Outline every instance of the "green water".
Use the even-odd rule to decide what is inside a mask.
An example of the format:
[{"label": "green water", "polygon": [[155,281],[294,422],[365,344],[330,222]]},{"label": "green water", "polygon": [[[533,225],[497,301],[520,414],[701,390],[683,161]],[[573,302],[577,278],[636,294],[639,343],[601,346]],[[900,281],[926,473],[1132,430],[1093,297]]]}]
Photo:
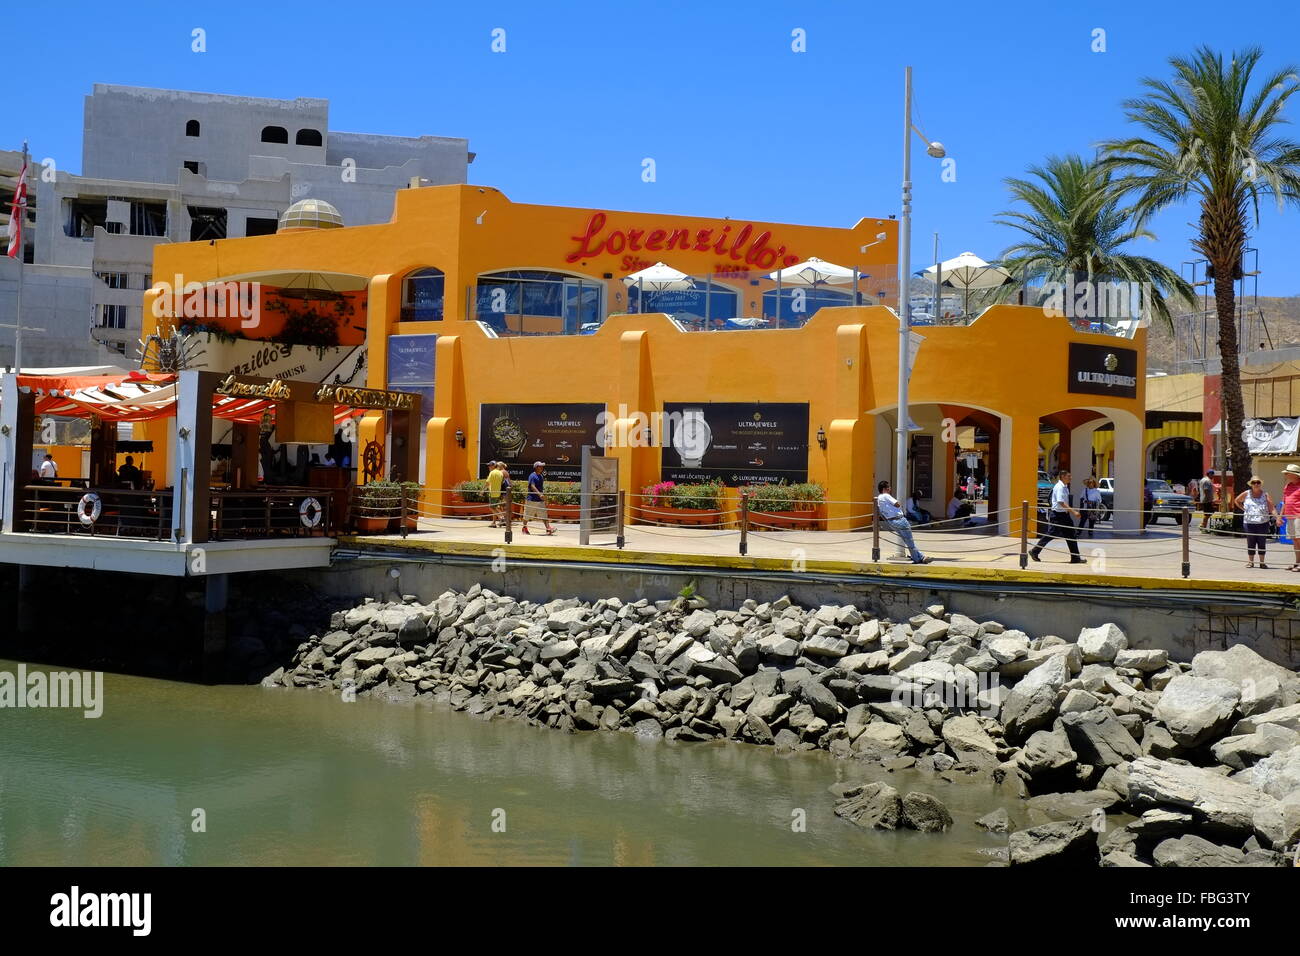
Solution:
[{"label": "green water", "polygon": [[[639,740],[622,733],[565,734],[508,721],[487,721],[429,705],[403,706],[362,699],[350,704],[323,692],[239,686],[210,687],[107,674],[103,716],[91,720],[72,710],[0,709],[0,865],[234,865],[769,864],[982,865],[990,859],[978,850],[1006,842],[973,826],[973,819],[1000,805],[1021,816],[1015,801],[983,785],[946,782],[912,772],[897,775],[818,753],[777,756],[772,749],[732,743],[686,744]],[[924,789],[947,804],[957,824],[946,834],[865,832],[832,815],[831,783],[884,778],[902,791]],[[194,809],[204,810],[207,832],[193,832]],[[806,811],[806,832],[792,831],[796,808]],[[16,671],[16,664],[0,660],[0,670]]]}]

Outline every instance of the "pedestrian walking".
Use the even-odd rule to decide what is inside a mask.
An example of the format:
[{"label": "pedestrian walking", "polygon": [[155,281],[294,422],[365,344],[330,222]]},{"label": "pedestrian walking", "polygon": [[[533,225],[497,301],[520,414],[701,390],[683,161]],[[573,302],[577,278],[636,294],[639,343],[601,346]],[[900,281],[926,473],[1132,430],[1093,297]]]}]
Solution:
[{"label": "pedestrian walking", "polygon": [[40,464],[39,469],[39,478],[52,481],[58,477],[57,472],[57,466],[52,455],[47,453]]},{"label": "pedestrian walking", "polygon": [[544,488],[544,474],[545,466],[543,462],[537,461],[534,465],[534,469],[528,478],[528,490],[525,501],[522,525],[523,534],[530,534],[528,525],[530,520],[541,520],[544,524],[546,535],[553,535],[555,531],[549,521]]},{"label": "pedestrian walking", "polygon": [[1270,497],[1263,489],[1262,479],[1256,476],[1251,478],[1248,484],[1248,489],[1237,496],[1234,503],[1243,513],[1243,528],[1245,532],[1248,555],[1248,568],[1254,568],[1256,552],[1258,552],[1260,569],[1267,569],[1265,562],[1265,551],[1267,539],[1272,531],[1270,526],[1273,508]]},{"label": "pedestrian walking", "polygon": [[1076,539],[1078,530],[1071,516],[1077,520],[1080,516],[1079,512],[1073,507],[1069,490],[1070,471],[1060,471],[1057,476],[1057,481],[1052,490],[1048,513],[1049,525],[1036,544],[1027,554],[1035,561],[1039,561],[1041,552],[1054,538],[1059,537],[1066,541],[1071,556],[1070,564],[1084,563],[1079,551]]},{"label": "pedestrian walking", "polygon": [[900,503],[892,496],[890,482],[881,480],[878,485],[878,495],[876,501],[877,511],[880,517],[900,538],[907,549],[914,564],[927,564],[932,562],[931,558],[922,554],[916,546],[909,522]]},{"label": "pedestrian walking", "polygon": [[491,469],[487,477],[488,491],[488,500],[491,512],[491,519],[489,527],[496,527],[500,524],[505,525],[501,507],[502,491],[504,476],[500,462],[494,460],[491,464]]},{"label": "pedestrian walking", "polygon": [[1206,531],[1209,518],[1215,509],[1215,487],[1213,479],[1216,472],[1212,469],[1208,469],[1203,477],[1198,482],[1198,497],[1202,514],[1201,530]]},{"label": "pedestrian walking", "polygon": [[1102,507],[1101,491],[1095,478],[1090,477],[1085,480],[1081,503],[1080,537],[1085,529],[1089,538],[1094,537],[1095,527],[1101,513]]},{"label": "pedestrian walking", "polygon": [[1287,570],[1295,572],[1300,571],[1300,464],[1292,463],[1287,465],[1283,473],[1286,484],[1283,490],[1282,513],[1283,520],[1287,522],[1287,531],[1292,540],[1295,553],[1294,563]]}]

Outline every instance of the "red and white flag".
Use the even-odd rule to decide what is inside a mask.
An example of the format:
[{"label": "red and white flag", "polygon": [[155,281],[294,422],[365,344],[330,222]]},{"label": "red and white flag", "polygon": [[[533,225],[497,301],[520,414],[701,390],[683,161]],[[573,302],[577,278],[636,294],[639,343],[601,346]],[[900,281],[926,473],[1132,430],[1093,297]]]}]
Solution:
[{"label": "red and white flag", "polygon": [[24,159],[13,201],[10,210],[10,216],[7,228],[7,236],[8,240],[7,255],[11,258],[19,258],[22,245],[22,233],[27,205],[27,183],[28,161]]}]

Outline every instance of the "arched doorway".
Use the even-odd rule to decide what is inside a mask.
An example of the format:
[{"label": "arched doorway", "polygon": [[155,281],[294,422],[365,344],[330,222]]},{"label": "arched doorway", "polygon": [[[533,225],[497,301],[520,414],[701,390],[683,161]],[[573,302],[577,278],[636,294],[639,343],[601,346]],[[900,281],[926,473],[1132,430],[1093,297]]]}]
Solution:
[{"label": "arched doorway", "polygon": [[1185,485],[1189,480],[1201,474],[1203,459],[1203,446],[1201,442],[1189,437],[1168,437],[1152,443],[1148,449],[1146,459],[1146,473],[1148,477],[1165,479],[1173,483]]}]

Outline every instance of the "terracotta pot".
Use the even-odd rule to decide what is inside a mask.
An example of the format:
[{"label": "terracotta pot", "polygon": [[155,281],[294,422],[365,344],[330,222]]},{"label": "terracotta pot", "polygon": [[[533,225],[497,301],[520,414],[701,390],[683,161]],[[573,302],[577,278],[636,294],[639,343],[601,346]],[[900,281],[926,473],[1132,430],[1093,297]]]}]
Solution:
[{"label": "terracotta pot", "polygon": [[460,494],[453,494],[446,517],[468,518],[491,517],[491,506],[484,502],[466,503]]},{"label": "terracotta pot", "polygon": [[720,526],[723,520],[723,512],[719,510],[702,510],[648,507],[641,507],[637,512],[637,517],[641,522],[689,525],[705,525]]},{"label": "terracotta pot", "polygon": [[555,521],[572,522],[579,522],[581,517],[581,505],[570,505],[548,504],[547,508],[548,514],[550,519]]},{"label": "terracotta pot", "polygon": [[390,523],[392,519],[377,517],[359,517],[355,518],[356,527],[359,532],[369,533],[382,532],[389,530]]},{"label": "terracotta pot", "polygon": [[825,528],[824,515],[824,505],[818,504],[815,508],[799,510],[771,511],[765,512],[752,510],[748,513],[750,527],[772,529],[796,529],[821,530]]}]

